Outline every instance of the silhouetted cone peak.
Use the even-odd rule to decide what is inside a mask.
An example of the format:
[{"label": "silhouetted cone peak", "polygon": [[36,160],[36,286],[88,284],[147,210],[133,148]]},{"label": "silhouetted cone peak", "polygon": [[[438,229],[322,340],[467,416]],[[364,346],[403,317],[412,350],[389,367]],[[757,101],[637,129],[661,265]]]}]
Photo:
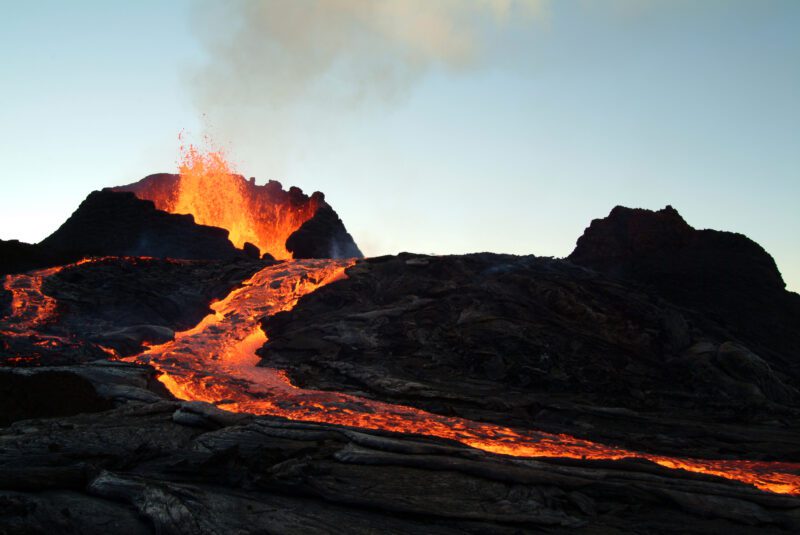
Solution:
[{"label": "silhouetted cone peak", "polygon": [[698,230],[689,225],[672,206],[656,211],[617,206],[606,218],[594,220],[578,240],[576,248],[568,258],[573,263],[588,267],[612,277],[644,284],[672,302],[699,312],[696,321],[712,320],[725,327],[730,336],[735,336],[757,352],[788,364],[786,356],[795,354],[800,344],[800,295],[785,290],[785,284],[773,259],[761,246],[742,234],[713,230]]},{"label": "silhouetted cone peak", "polygon": [[235,248],[228,238],[228,230],[196,224],[192,215],[170,214],[156,209],[152,202],[139,199],[132,193],[104,190],[92,192],[65,223],[55,232],[39,244],[42,248],[61,254],[70,254],[82,256],[119,255],[181,258],[190,259],[229,259],[241,256],[259,256],[250,248],[246,251]]},{"label": "silhouetted cone peak", "polygon": [[606,218],[594,220],[578,240],[575,249],[568,258],[573,262],[617,277],[632,278],[640,281],[658,284],[677,277],[683,281],[698,284],[726,282],[746,289],[746,285],[754,285],[757,289],[782,290],[785,285],[773,259],[760,245],[741,234],[712,230],[698,230],[689,225],[673,207],[669,205],[658,211],[616,206]]}]

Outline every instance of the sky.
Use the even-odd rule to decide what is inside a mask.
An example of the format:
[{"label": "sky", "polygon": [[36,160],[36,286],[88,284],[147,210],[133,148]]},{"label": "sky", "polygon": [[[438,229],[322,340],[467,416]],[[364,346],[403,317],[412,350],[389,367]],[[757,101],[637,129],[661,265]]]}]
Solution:
[{"label": "sky", "polygon": [[224,149],[240,174],[323,192],[367,256],[407,251],[440,254],[486,251],[564,257],[592,219],[604,217],[616,205],[657,209],[672,204],[693,227],[741,232],[762,245],[774,257],[790,290],[800,291],[800,7],[798,0],[393,0],[136,1],[0,1],[0,238],[37,242],[55,230],[93,189],[133,182],[151,173],[176,171],[180,131],[191,140],[207,136]]}]

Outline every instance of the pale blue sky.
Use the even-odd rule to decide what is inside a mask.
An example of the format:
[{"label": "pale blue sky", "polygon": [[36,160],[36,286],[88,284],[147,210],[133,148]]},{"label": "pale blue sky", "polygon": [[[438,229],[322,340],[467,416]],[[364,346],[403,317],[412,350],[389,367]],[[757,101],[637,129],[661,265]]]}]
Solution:
[{"label": "pale blue sky", "polygon": [[[586,225],[618,204],[656,209],[672,203],[692,226],[742,232],[763,245],[775,258],[791,290],[800,287],[800,1],[702,1],[570,0],[542,2],[542,10],[529,20],[475,22],[479,31],[478,55],[466,68],[433,61],[400,85],[348,103],[303,93],[273,110],[237,109],[214,101],[197,72],[210,61],[208,25],[201,22],[210,5],[188,1],[87,2],[0,2],[0,238],[38,241],[56,228],[92,189],[134,181],[153,172],[175,170],[178,132],[184,129],[198,136],[207,129],[228,151],[241,174],[324,192],[367,255],[406,250],[439,254],[484,251],[563,256],[569,253]],[[267,70],[263,87],[278,87]],[[218,27],[223,39],[231,29],[223,20]]]}]

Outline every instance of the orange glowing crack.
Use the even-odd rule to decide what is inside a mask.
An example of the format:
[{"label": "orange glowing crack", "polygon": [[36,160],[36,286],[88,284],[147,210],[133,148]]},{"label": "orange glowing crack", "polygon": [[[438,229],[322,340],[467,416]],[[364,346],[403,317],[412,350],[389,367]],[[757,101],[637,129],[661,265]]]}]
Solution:
[{"label": "orange glowing crack", "polygon": [[179,399],[213,402],[230,411],[283,417],[288,419],[341,425],[376,430],[419,434],[454,440],[487,452],[520,457],[552,457],[595,460],[644,459],[668,468],[712,475],[743,482],[769,492],[800,495],[800,464],[738,460],[709,460],[669,457],[608,446],[562,434],[515,430],[508,427],[437,415],[410,407],[379,402],[341,393],[300,389],[290,384],[284,371],[257,366],[259,359],[255,352],[267,339],[259,327],[259,319],[292,308],[302,296],[344,276],[344,271],[353,261],[331,260],[289,261],[261,270],[222,300],[212,305],[213,312],[192,329],[177,334],[175,340],[149,349],[131,360],[152,365],[162,372],[160,380]]}]

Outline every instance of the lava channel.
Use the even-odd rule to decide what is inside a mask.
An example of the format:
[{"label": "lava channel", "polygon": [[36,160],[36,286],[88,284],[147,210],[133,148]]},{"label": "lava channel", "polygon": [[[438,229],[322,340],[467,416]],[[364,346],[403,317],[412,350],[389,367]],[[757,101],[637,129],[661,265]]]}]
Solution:
[{"label": "lava channel", "polygon": [[[43,332],[48,325],[55,323],[57,316],[57,301],[44,293],[42,287],[45,279],[67,268],[92,262],[103,261],[104,257],[82,259],[75,263],[32,271],[28,273],[7,275],[3,279],[3,289],[11,293],[10,313],[4,317],[0,323],[0,335],[6,339],[24,338],[30,340],[34,346],[45,348],[62,347],[73,343],[68,338],[51,333],[47,334]],[[37,364],[40,355],[32,354],[22,355],[4,359],[7,364]]]},{"label": "lava channel", "polygon": [[333,424],[383,431],[419,434],[453,440],[484,451],[518,457],[540,457],[596,460],[643,459],[668,468],[713,475],[746,483],[773,493],[800,495],[800,464],[741,460],[709,460],[672,457],[628,450],[576,438],[568,435],[522,430],[434,414],[406,406],[385,403],[335,392],[300,389],[292,385],[282,371],[258,366],[259,359],[255,352],[267,340],[258,322],[261,318],[292,308],[300,297],[344,276],[344,271],[354,261],[340,260],[309,260],[280,263],[261,270],[222,300],[211,305],[213,312],[192,329],[178,333],[173,341],[153,347],[128,360],[150,364],[162,372],[160,379],[175,396],[181,399],[210,402],[230,411],[282,417],[293,420]]}]

